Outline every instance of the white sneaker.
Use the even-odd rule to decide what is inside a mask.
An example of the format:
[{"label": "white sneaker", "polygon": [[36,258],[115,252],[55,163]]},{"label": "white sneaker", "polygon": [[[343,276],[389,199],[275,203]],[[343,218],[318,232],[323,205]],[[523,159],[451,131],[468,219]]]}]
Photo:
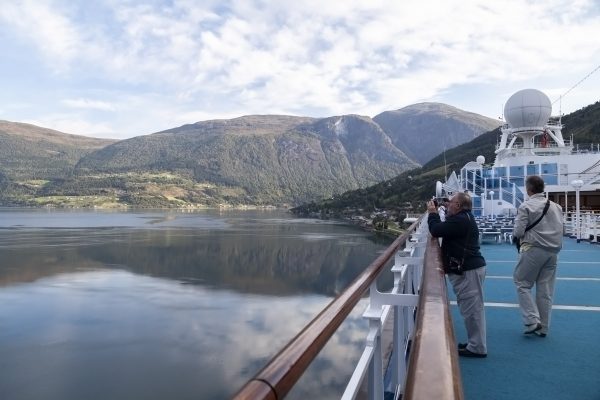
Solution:
[{"label": "white sneaker", "polygon": [[540,323],[535,323],[533,324],[525,325],[524,334],[531,334],[536,333],[542,329],[542,327]]}]

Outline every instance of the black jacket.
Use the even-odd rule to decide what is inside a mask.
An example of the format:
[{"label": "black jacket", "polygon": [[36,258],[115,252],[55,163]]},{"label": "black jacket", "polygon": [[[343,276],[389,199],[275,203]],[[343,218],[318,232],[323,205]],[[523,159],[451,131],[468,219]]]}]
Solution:
[{"label": "black jacket", "polygon": [[443,238],[441,247],[442,251],[444,266],[447,266],[449,257],[453,257],[462,260],[464,255],[463,270],[470,270],[482,267],[486,265],[485,260],[480,252],[479,239],[479,231],[474,217],[470,212],[462,211],[457,214],[450,216],[446,216],[446,221],[443,223],[437,213],[430,213],[428,217],[428,222],[429,230],[432,236]]}]

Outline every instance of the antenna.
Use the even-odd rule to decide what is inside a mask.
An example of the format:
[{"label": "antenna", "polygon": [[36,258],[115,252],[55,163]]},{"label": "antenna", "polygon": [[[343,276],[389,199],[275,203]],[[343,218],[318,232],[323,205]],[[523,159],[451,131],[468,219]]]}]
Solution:
[{"label": "antenna", "polygon": [[446,155],[446,147],[444,142],[444,149],[443,153],[444,159],[444,167],[445,179],[447,183],[447,172]]},{"label": "antenna", "polygon": [[[590,77],[593,74],[600,69],[600,65],[599,64],[596,68],[589,73],[582,79],[579,81],[564,93],[563,94],[559,96],[559,98],[555,100],[552,104],[553,105],[558,101],[562,102],[562,97],[566,96],[568,93],[578,86],[584,81]],[[560,106],[561,108],[561,104],[560,102]]]},{"label": "antenna", "polygon": [[559,96],[559,117],[562,117],[562,96],[563,95]]},{"label": "antenna", "polygon": [[446,156],[446,152],[445,137],[443,137],[443,149],[444,167],[444,179],[447,183],[447,173]]}]

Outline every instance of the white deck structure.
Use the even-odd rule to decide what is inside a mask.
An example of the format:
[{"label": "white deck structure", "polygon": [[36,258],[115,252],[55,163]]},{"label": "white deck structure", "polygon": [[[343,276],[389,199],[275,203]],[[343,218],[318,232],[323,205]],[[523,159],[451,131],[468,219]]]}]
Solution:
[{"label": "white deck structure", "polygon": [[518,92],[509,98],[504,109],[506,124],[501,127],[502,134],[495,152],[496,156],[493,165],[486,164],[483,156],[479,156],[476,161],[467,163],[460,171],[459,176],[451,175],[444,184],[438,183],[436,190],[441,197],[441,192],[452,193],[459,191],[467,191],[471,194],[474,204],[474,214],[479,216],[514,215],[518,207],[527,197],[524,185],[527,175],[540,175],[546,183],[546,192],[548,197],[562,206],[565,211],[575,211],[577,201],[580,197],[582,209],[600,210],[600,145],[596,144],[576,145],[563,137],[560,118],[550,117],[552,109],[549,98],[543,93],[534,89],[526,89]]}]

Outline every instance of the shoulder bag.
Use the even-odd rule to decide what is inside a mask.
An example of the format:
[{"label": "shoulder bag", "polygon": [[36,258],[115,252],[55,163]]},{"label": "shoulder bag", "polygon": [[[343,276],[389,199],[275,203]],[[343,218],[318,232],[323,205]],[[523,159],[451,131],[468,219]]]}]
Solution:
[{"label": "shoulder bag", "polygon": [[465,258],[467,241],[468,241],[469,235],[471,228],[471,218],[468,212],[466,214],[469,221],[468,229],[463,247],[463,253],[461,261],[457,258],[449,256],[448,264],[445,270],[446,273],[450,273],[460,275],[464,273],[463,266]]}]

